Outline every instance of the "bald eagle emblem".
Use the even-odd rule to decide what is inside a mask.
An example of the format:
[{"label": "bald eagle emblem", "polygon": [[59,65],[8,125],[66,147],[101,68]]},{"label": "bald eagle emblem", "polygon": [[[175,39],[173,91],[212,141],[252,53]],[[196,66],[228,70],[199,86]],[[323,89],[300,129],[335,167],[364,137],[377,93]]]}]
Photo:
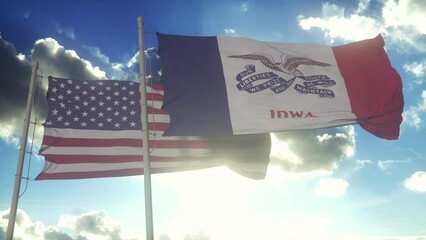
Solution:
[{"label": "bald eagle emblem", "polygon": [[295,76],[303,76],[303,73],[297,69],[301,65],[310,65],[324,67],[331,66],[331,64],[313,60],[309,58],[293,56],[281,54],[281,62],[276,62],[272,56],[267,54],[261,53],[251,53],[253,54],[237,55],[232,55],[227,57],[232,58],[237,58],[260,61],[263,65],[273,70],[281,72]]}]

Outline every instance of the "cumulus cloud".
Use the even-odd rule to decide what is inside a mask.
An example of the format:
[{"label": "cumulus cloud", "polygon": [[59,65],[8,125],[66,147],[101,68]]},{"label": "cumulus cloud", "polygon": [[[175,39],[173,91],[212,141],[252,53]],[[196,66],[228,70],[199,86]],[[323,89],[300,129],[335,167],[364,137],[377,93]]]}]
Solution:
[{"label": "cumulus cloud", "polygon": [[[144,51],[145,57],[145,74],[148,81],[156,82],[160,82],[161,72],[162,66],[160,58],[158,54],[158,49],[156,48],[149,48]],[[126,69],[126,70],[129,74],[134,76],[133,79],[139,79],[139,52],[137,52],[127,63],[126,65],[120,64],[119,66],[122,70]]]},{"label": "cumulus cloud", "polygon": [[310,30],[314,28],[318,28],[324,32],[326,38],[332,43],[338,38],[348,41],[354,40],[358,40],[375,37],[378,33],[383,32],[379,24],[375,19],[358,14],[363,12],[367,7],[368,1],[361,1],[357,11],[351,14],[345,14],[345,8],[331,3],[326,2],[322,6],[322,17],[309,17],[299,16],[299,24],[302,29],[306,30]]},{"label": "cumulus cloud", "polygon": [[424,78],[426,75],[426,60],[419,62],[413,62],[408,64],[404,64],[403,67],[404,70],[409,74],[415,77],[416,78],[413,83],[417,85],[421,85],[425,82]]},{"label": "cumulus cloud", "polygon": [[422,171],[418,171],[418,172],[413,173],[410,177],[404,180],[404,186],[408,189],[412,191],[424,193],[426,193],[426,172]]},{"label": "cumulus cloud", "polygon": [[403,124],[405,124],[411,127],[413,127],[417,129],[420,129],[423,123],[423,119],[426,112],[426,90],[423,90],[422,92],[420,101],[415,105],[408,107],[403,113]]},{"label": "cumulus cloud", "polygon": [[[74,240],[69,235],[61,231],[55,226],[46,226],[42,222],[36,221],[32,221],[28,214],[22,210],[18,210],[17,212],[15,228],[14,233],[14,239],[21,240],[25,240],[29,239],[36,240]],[[5,239],[8,224],[9,210],[0,211],[0,239]]]},{"label": "cumulus cloud", "polygon": [[399,1],[393,0],[379,2],[379,7],[381,11],[381,15],[367,15],[368,10],[378,11],[371,9],[376,6],[370,6],[370,1],[366,0],[359,0],[357,9],[350,12],[342,6],[327,2],[322,5],[322,16],[318,17],[306,17],[302,15],[298,17],[300,27],[305,30],[319,29],[323,32],[325,37],[331,43],[338,39],[346,41],[354,41],[373,37],[380,33],[384,34],[391,44],[395,44],[400,50],[407,50],[407,47],[423,52],[426,52],[426,42],[424,35],[426,31],[426,26],[422,23],[426,22],[426,3],[421,0],[403,0]]},{"label": "cumulus cloud", "polygon": [[47,74],[58,77],[81,79],[105,79],[107,74],[98,67],[94,67],[89,61],[79,57],[75,51],[66,49],[53,38],[44,38],[36,41],[32,53],[32,57],[33,61],[39,61],[40,67],[47,76]]},{"label": "cumulus cloud", "polygon": [[[120,224],[116,222],[104,211],[92,211],[76,216],[65,215],[60,217],[58,224],[54,226],[47,226],[43,223],[39,221],[33,221],[25,211],[18,209],[14,234],[14,239],[18,239],[25,240],[29,239],[34,240],[96,240],[100,239],[105,240],[136,240],[140,238],[130,236],[131,234],[125,232]],[[7,229],[9,210],[0,211],[0,239],[5,239]],[[61,230],[65,228],[69,231]],[[72,235],[67,234],[71,232]]]},{"label": "cumulus cloud", "polygon": [[[0,37],[0,74],[0,139],[9,144],[18,144],[26,105],[29,83],[31,75],[31,67],[27,57],[22,54],[18,54],[13,45]],[[33,54],[28,58],[39,62],[39,70],[38,75],[43,74],[45,77],[50,75],[60,77],[83,79],[97,79],[106,78],[105,72],[94,66],[88,61],[79,57],[75,51],[66,49],[55,40],[51,38],[47,38],[36,41],[31,52]],[[41,91],[38,113],[43,117],[46,110],[46,106],[43,95],[45,92]],[[46,82],[44,82],[43,89],[45,89]]]},{"label": "cumulus cloud", "polygon": [[347,181],[343,179],[337,178],[326,178],[320,180],[318,185],[315,191],[316,194],[321,196],[336,197],[343,195],[346,191],[346,190],[349,185]]},{"label": "cumulus cloud", "polygon": [[328,173],[334,170],[342,159],[353,156],[355,151],[355,135],[353,126],[349,126],[335,129],[336,133],[332,134],[331,133],[319,134],[315,131],[299,131],[274,133],[271,135],[272,139],[271,158],[271,164],[281,167],[284,171],[295,172],[310,172],[319,171]]}]

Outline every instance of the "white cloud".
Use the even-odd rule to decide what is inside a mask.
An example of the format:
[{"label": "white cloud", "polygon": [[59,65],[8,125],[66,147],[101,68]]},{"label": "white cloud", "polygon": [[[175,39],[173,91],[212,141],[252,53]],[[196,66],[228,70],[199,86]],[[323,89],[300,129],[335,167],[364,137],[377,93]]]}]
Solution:
[{"label": "white cloud", "polygon": [[90,61],[80,58],[74,50],[67,50],[52,38],[43,39],[37,40],[32,51],[32,59],[40,62],[40,68],[43,69],[44,74],[59,77],[82,79],[105,79],[107,74],[98,67],[94,67]]},{"label": "white cloud", "polygon": [[243,12],[247,12],[248,10],[248,3],[247,2],[243,2],[240,7],[240,10]]},{"label": "white cloud", "polygon": [[426,193],[426,172],[422,171],[418,171],[418,172],[413,173],[410,177],[404,180],[404,186],[408,189],[412,191]]},{"label": "white cloud", "polygon": [[426,21],[426,2],[422,0],[401,0],[397,1],[393,0],[389,0],[384,2],[383,10],[382,14],[384,19],[385,25],[388,27],[392,27],[397,28],[406,26],[413,28],[421,34],[426,34],[426,25],[424,24]]},{"label": "white cloud", "polygon": [[405,64],[403,65],[403,69],[409,74],[414,76],[416,78],[413,83],[417,85],[422,85],[425,80],[424,79],[425,75],[426,77],[426,60],[425,60],[421,62],[414,62],[409,64]]},{"label": "white cloud", "polygon": [[424,37],[426,30],[426,25],[422,23],[426,22],[426,3],[422,0],[402,0],[398,1],[392,0],[379,2],[382,11],[382,15],[367,15],[370,5],[370,1],[366,0],[362,0],[358,1],[358,8],[350,12],[346,12],[345,8],[341,6],[327,2],[322,5],[322,17],[311,17],[299,16],[299,26],[303,29],[308,31],[316,28],[321,30],[328,41],[332,43],[337,39],[348,41],[355,41],[373,37],[380,33],[384,34],[390,44],[395,44],[399,50],[406,51],[411,48],[421,52],[426,51],[426,41]]},{"label": "white cloud", "polygon": [[358,8],[356,12],[359,13],[363,13],[368,7],[370,3],[370,0],[360,0],[358,4]]},{"label": "white cloud", "polygon": [[[14,239],[33,240],[115,240],[135,240],[139,239],[128,235],[132,235],[124,231],[122,226],[111,218],[105,211],[92,211],[76,216],[64,215],[59,218],[59,223],[55,226],[47,226],[43,223],[39,221],[33,221],[25,211],[18,209],[14,233]],[[0,211],[0,239],[6,239],[1,237],[5,235],[7,230],[9,210]],[[69,231],[60,230],[66,227]],[[72,236],[68,234],[71,230]]]},{"label": "white cloud", "polygon": [[235,37],[238,36],[237,31],[235,29],[227,28],[225,29],[224,30],[225,34]]},{"label": "white cloud", "polygon": [[64,28],[59,25],[59,23],[55,22],[54,23],[56,30],[59,34],[63,34],[68,37],[72,39],[75,39],[75,31],[73,27]]},{"label": "white cloud", "polygon": [[398,164],[402,164],[410,162],[410,159],[406,159],[408,160],[379,160],[377,164],[380,169],[384,171],[388,170],[394,167]]},{"label": "white cloud", "polygon": [[356,160],[355,165],[356,165],[355,170],[358,170],[364,168],[366,165],[371,164],[372,164],[372,161],[370,160]]},{"label": "white cloud", "polygon": [[403,124],[405,124],[411,127],[415,127],[417,130],[421,128],[423,123],[423,115],[425,115],[426,111],[426,90],[423,90],[421,95],[421,99],[419,103],[417,105],[408,107],[403,113]]},{"label": "white cloud", "polygon": [[14,145],[17,146],[19,145],[20,140],[15,131],[16,131],[16,127],[14,123],[15,122],[13,119],[13,122],[5,123],[1,123],[0,121],[0,139],[2,139],[8,144]]},{"label": "white cloud", "polygon": [[[73,240],[69,235],[65,233],[60,231],[57,226],[46,226],[41,222],[37,221],[33,222],[30,218],[29,215],[22,210],[17,210],[16,222],[14,232],[14,239],[21,239],[25,240],[29,239],[34,240]],[[5,236],[7,228],[8,222],[9,210],[0,211],[0,236]]]},{"label": "white cloud", "polygon": [[[332,43],[338,38],[348,41],[358,40],[375,37],[378,33],[383,32],[379,24],[375,19],[360,15],[356,13],[351,14],[347,17],[345,15],[345,8],[327,2],[322,5],[322,17],[312,17],[306,18],[303,16],[299,16],[299,24],[302,29],[306,30],[310,30],[314,28],[320,28],[324,33],[326,38]],[[363,12],[367,7],[365,4],[369,1],[363,1],[361,2],[357,12]]]},{"label": "white cloud", "polygon": [[322,196],[337,197],[342,195],[347,192],[346,191],[349,185],[347,181],[343,179],[337,178],[326,178],[320,180],[318,185],[315,191],[317,195]]},{"label": "white cloud", "polygon": [[101,61],[102,63],[107,64],[109,63],[109,57],[108,57],[102,53],[98,47],[88,46],[83,46],[87,49],[88,49],[93,56]]}]

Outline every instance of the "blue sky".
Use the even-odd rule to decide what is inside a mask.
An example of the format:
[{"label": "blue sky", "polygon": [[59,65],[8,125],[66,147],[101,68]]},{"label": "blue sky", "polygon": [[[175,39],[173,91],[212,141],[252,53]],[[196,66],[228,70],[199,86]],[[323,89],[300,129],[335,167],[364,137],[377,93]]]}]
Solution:
[{"label": "blue sky", "polygon": [[[239,36],[265,41],[298,42],[338,45],[375,36],[382,33],[390,60],[402,77],[405,104],[399,140],[389,141],[377,138],[356,126],[320,130],[274,133],[271,160],[266,179],[257,181],[244,178],[225,168],[179,173],[153,175],[153,194],[155,239],[211,240],[244,239],[340,239],[415,240],[426,239],[426,152],[425,148],[426,118],[426,4],[423,0],[297,1],[272,0],[262,1],[167,1],[163,0],[117,1],[98,0],[90,1],[21,1],[1,0],[0,5],[0,161],[0,240],[4,237],[7,224],[6,216],[10,206],[30,70],[31,60],[39,61],[44,81],[41,88],[45,92],[47,76],[87,79],[105,79],[138,80],[137,47],[137,16],[144,16],[146,33],[145,42],[148,74],[156,80],[159,76],[159,61],[155,54],[156,40],[154,32],[202,36],[206,35]],[[29,188],[19,203],[19,223],[16,227],[16,236],[25,239],[145,239],[145,224],[143,198],[143,177],[53,181],[33,181],[44,165],[42,157],[34,156],[31,162]],[[37,126],[34,142],[35,152],[40,144],[43,129]],[[44,122],[42,109],[37,122]]]}]

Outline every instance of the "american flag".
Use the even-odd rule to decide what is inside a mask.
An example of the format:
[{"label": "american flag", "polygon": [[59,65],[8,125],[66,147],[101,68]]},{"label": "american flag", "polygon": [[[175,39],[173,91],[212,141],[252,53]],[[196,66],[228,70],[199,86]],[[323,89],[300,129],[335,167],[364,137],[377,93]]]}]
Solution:
[{"label": "american flag", "polygon": [[[55,179],[72,179],[140,175],[143,171],[141,119],[139,83],[131,81],[101,80],[80,80],[49,77],[49,85],[47,93],[47,98],[49,111],[44,126],[44,134],[40,153],[45,159],[45,165],[41,173],[37,176],[36,180]],[[270,142],[263,136],[258,135],[253,137],[233,139],[224,138],[212,140],[202,139],[198,137],[162,137],[163,132],[167,129],[169,122],[169,115],[160,109],[163,101],[163,90],[161,85],[147,86],[148,119],[151,173],[158,173],[200,169],[223,165],[227,165],[241,174],[251,178],[263,178],[266,173],[266,168],[269,162],[269,152]],[[259,155],[259,151],[254,155],[240,154],[238,147],[248,147],[252,149],[261,149],[265,154]],[[224,161],[225,158],[234,158],[234,162]]]}]

